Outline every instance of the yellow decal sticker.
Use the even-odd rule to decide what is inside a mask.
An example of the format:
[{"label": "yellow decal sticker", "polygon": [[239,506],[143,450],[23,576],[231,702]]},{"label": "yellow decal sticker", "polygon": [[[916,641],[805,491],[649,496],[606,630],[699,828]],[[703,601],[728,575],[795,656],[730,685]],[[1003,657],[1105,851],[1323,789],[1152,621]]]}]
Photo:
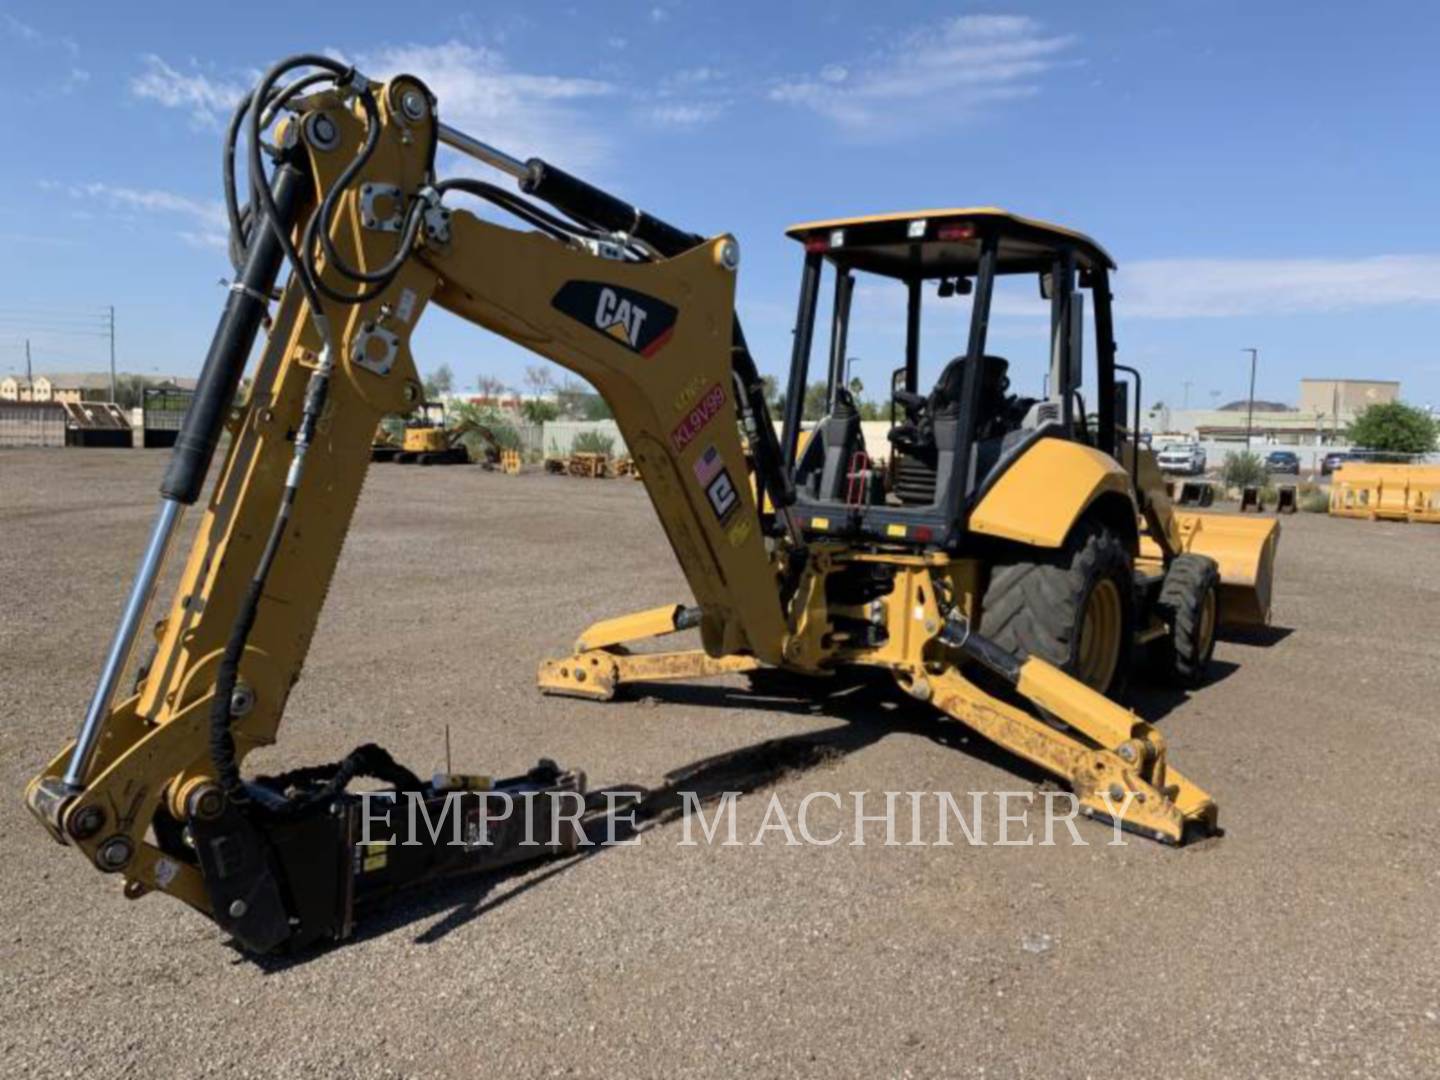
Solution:
[{"label": "yellow decal sticker", "polygon": [[369,872],[380,869],[386,866],[388,858],[387,845],[365,845],[362,866],[363,872]]},{"label": "yellow decal sticker", "polygon": [[707,384],[707,379],[701,375],[696,375],[677,395],[674,402],[675,413],[685,413],[697,399]]},{"label": "yellow decal sticker", "polygon": [[902,538],[906,536],[906,527],[899,524],[889,524],[886,529],[887,536]]},{"label": "yellow decal sticker", "polygon": [[830,524],[828,518],[819,517],[811,519],[811,527],[818,530],[828,530]]},{"label": "yellow decal sticker", "polygon": [[752,532],[752,523],[747,519],[742,519],[727,531],[728,541],[732,547],[737,547],[743,544],[750,536]]}]

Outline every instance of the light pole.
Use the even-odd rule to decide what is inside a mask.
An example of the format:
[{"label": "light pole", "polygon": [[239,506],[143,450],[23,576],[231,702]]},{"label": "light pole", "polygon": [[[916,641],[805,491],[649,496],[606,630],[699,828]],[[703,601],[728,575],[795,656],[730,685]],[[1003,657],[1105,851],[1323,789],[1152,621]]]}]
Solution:
[{"label": "light pole", "polygon": [[1254,400],[1256,372],[1258,360],[1258,348],[1245,348],[1240,351],[1250,353],[1251,359],[1250,385],[1247,403],[1247,452],[1251,447],[1253,424]]},{"label": "light pole", "polygon": [[117,395],[115,356],[115,306],[109,305],[109,320],[108,324],[110,352],[110,401],[115,403]]}]

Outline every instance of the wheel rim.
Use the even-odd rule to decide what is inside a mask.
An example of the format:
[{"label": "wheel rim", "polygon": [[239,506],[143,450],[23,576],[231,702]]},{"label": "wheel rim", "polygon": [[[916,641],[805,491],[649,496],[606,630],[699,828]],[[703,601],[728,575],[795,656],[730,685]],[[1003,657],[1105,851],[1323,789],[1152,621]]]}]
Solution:
[{"label": "wheel rim", "polygon": [[1080,635],[1077,675],[1088,687],[1104,692],[1112,681],[1119,661],[1123,624],[1121,596],[1114,580],[1105,579],[1098,582],[1087,597]]},{"label": "wheel rim", "polygon": [[1202,660],[1208,657],[1213,644],[1216,622],[1217,602],[1215,589],[1207,589],[1202,602],[1197,640],[1197,659]]}]

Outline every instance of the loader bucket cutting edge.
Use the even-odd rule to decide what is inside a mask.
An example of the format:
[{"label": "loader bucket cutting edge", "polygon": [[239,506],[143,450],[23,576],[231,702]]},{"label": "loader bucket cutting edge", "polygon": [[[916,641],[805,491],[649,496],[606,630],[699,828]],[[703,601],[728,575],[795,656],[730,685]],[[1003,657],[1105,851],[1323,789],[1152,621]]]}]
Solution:
[{"label": "loader bucket cutting edge", "polygon": [[1175,510],[1177,530],[1183,539],[1184,551],[1210,557],[1218,563],[1221,583],[1221,627],[1264,626],[1270,619],[1274,562],[1279,535],[1279,522],[1272,518],[1239,517],[1235,515]]}]

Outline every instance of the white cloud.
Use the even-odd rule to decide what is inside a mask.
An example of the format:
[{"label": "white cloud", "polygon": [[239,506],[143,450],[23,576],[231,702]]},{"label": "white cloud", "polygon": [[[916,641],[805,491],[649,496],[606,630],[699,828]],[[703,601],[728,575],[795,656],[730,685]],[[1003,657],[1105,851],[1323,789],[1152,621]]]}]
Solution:
[{"label": "white cloud", "polygon": [[1173,318],[1259,316],[1336,312],[1387,306],[1440,304],[1440,254],[1419,254],[1334,258],[1254,259],[1157,259],[1123,264],[1114,281],[1119,317],[1168,319]]},{"label": "white cloud", "polygon": [[191,246],[226,247],[229,224],[223,203],[218,200],[203,200],[160,189],[140,189],[97,182],[70,184],[42,180],[41,187],[46,190],[60,191],[77,200],[83,200],[89,208],[99,205],[108,208],[112,216],[124,216],[136,213],[170,215],[186,222],[186,227],[177,231],[178,236]]},{"label": "white cloud", "polygon": [[868,138],[905,134],[919,126],[973,118],[984,106],[1039,94],[1041,76],[1058,65],[1077,40],[1071,35],[1049,34],[1038,20],[1018,15],[969,15],[950,18],[904,35],[892,48],[862,64],[826,64],[817,75],[786,80],[773,87],[768,95],[774,101],[814,110],[851,135]]},{"label": "white cloud", "polygon": [[725,111],[726,105],[719,102],[704,102],[700,103],[665,103],[652,106],[644,113],[651,122],[661,127],[687,129],[697,127],[714,120]]},{"label": "white cloud", "polygon": [[240,83],[214,79],[197,70],[186,73],[176,69],[157,56],[150,53],[143,58],[144,70],[130,81],[130,92],[138,98],[154,101],[166,107],[186,110],[197,125],[209,128],[217,127],[250,88]]},{"label": "white cloud", "polygon": [[0,15],[8,34],[32,48],[44,48],[55,46],[62,49],[72,57],[77,57],[80,52],[79,44],[71,37],[60,35],[50,35],[8,14]]},{"label": "white cloud", "polygon": [[[1332,313],[1403,305],[1440,305],[1440,254],[1366,256],[1350,258],[1235,259],[1181,258],[1141,260],[1122,265],[1112,280],[1117,319],[1221,318]],[[891,327],[904,312],[905,290],[896,282],[860,277],[855,288],[852,318],[878,328]],[[1049,302],[1040,300],[1034,289],[1019,290],[997,286],[991,316],[1021,321],[1049,319]],[[969,300],[949,301],[968,309]]]},{"label": "white cloud", "polygon": [[381,79],[404,72],[420,77],[438,98],[442,120],[517,157],[540,156],[570,170],[594,166],[609,159],[614,149],[605,127],[584,116],[579,107],[586,101],[615,94],[615,87],[601,80],[529,73],[511,69],[497,51],[453,41],[433,46],[410,45],[385,48],[358,56],[354,61],[369,78]]}]

